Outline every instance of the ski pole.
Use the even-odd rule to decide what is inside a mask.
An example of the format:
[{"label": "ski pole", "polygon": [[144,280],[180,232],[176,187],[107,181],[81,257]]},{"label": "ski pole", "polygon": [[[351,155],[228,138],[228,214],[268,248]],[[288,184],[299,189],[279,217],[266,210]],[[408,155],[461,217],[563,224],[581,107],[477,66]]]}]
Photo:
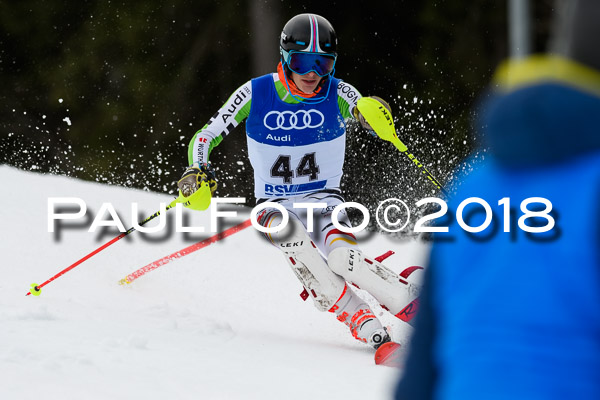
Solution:
[{"label": "ski pole", "polygon": [[375,132],[381,139],[389,141],[402,153],[406,154],[411,161],[420,169],[432,183],[446,195],[449,194],[444,188],[415,156],[409,152],[407,146],[398,138],[390,111],[382,103],[379,98],[373,97],[363,97],[357,101],[357,108]]},{"label": "ski pole", "polygon": [[[41,293],[41,288],[73,269],[96,254],[100,252],[123,238],[133,232],[136,228],[132,227],[127,230],[127,231],[120,234],[111,240],[64,269],[41,284],[31,283],[30,290],[26,295],[27,296],[31,294],[38,297]],[[155,218],[160,215],[161,211],[159,210],[138,224],[140,227],[144,225]],[[165,212],[175,206],[179,199],[180,198],[174,200],[166,207]]]},{"label": "ski pole", "polygon": [[[177,203],[181,203],[186,207],[194,210],[201,211],[205,210],[209,207],[211,200],[211,192],[208,182],[202,181],[200,188],[190,196],[184,197],[179,191],[179,196],[168,205],[165,210],[166,211],[174,207]],[[31,283],[30,290],[26,295],[27,296],[31,294],[38,297],[41,293],[41,288],[74,268],[101,251],[123,238],[135,230],[133,226],[129,229],[116,237],[90,253],[58,273],[41,284]],[[140,227],[160,215],[160,210],[138,224]]]}]

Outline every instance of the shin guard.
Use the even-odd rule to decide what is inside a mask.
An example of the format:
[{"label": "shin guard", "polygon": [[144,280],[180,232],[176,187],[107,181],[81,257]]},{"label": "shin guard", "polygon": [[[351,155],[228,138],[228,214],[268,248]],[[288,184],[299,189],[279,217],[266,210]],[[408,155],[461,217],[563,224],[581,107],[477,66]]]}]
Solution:
[{"label": "shin guard", "polygon": [[368,292],[380,302],[389,311],[400,318],[399,314],[410,304],[417,299],[422,284],[418,280],[420,274],[414,274],[415,270],[405,277],[401,276],[374,259],[368,258],[359,250],[347,248],[337,248],[332,251],[328,258],[328,265],[335,273],[341,276],[347,281]]},{"label": "shin guard", "polygon": [[[316,308],[321,311],[327,311],[333,306],[344,290],[345,284],[344,280],[330,269],[300,221],[291,216],[287,227],[280,232],[267,234],[272,243],[282,251],[290,267],[311,297]],[[269,218],[269,225],[277,226],[282,218],[280,213],[275,212]]]}]

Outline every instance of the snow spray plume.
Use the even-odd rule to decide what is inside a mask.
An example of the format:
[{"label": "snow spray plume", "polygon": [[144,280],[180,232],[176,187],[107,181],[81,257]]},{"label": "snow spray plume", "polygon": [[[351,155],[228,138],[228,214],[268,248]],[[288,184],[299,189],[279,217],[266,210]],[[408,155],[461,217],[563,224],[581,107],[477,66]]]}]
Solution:
[{"label": "snow spray plume", "polygon": [[357,101],[357,107],[360,112],[379,137],[384,140],[389,141],[401,152],[407,155],[412,162],[419,168],[422,169],[427,178],[439,189],[446,195],[449,194],[414,155],[409,152],[406,146],[398,137],[395,129],[393,120],[387,104],[382,99],[375,97],[363,97]]}]

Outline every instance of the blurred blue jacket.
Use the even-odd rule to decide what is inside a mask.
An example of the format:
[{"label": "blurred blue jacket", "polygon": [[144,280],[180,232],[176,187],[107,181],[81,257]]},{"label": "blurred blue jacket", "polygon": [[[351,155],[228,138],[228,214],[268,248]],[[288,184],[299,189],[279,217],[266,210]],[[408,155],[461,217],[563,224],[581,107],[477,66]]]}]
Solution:
[{"label": "blurred blue jacket", "polygon": [[[423,292],[410,354],[396,393],[396,399],[442,399],[446,400],[491,399],[600,399],[600,74],[595,70],[562,58],[547,56],[535,56],[524,60],[506,63],[497,72],[490,97],[482,107],[481,132],[489,151],[478,167],[464,178],[449,204],[449,214],[456,211],[458,204],[469,197],[477,197],[487,201],[494,213],[489,228],[479,233],[469,233],[458,225],[454,213],[447,233],[436,234],[426,286]],[[533,197],[542,197],[551,201],[555,227],[546,233],[526,233],[518,226],[517,219],[525,213],[520,209],[521,201]],[[474,227],[483,224],[485,214],[481,205],[466,206],[462,214],[466,223]],[[497,202],[510,197],[511,213],[509,232],[504,232],[504,208]],[[528,226],[545,226],[548,222],[544,217],[525,220]],[[543,210],[543,204],[529,204],[529,210]]]}]

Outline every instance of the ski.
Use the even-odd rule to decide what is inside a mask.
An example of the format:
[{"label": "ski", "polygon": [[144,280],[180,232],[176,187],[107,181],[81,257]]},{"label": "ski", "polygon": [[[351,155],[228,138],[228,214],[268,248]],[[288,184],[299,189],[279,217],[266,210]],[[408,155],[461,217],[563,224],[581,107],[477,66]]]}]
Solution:
[{"label": "ski", "polygon": [[375,363],[378,365],[382,365],[397,368],[403,367],[404,363],[404,348],[400,344],[393,342],[388,342],[383,344],[376,350],[375,357]]}]

